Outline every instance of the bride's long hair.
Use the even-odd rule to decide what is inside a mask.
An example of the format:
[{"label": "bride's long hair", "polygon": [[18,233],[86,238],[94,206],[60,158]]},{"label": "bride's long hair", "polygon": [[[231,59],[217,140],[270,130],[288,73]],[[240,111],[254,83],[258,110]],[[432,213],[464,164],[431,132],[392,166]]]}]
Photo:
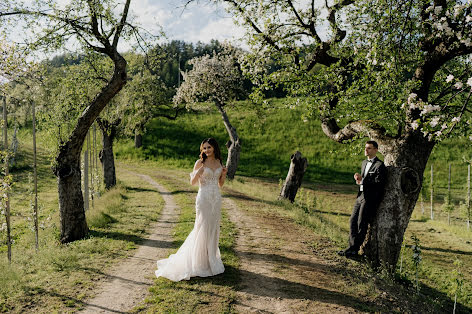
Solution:
[{"label": "bride's long hair", "polygon": [[219,160],[221,165],[223,165],[221,159],[221,152],[219,146],[217,142],[214,138],[208,138],[204,140],[203,140],[200,146],[200,158],[204,164],[205,160],[206,162],[207,157],[205,153],[203,153],[203,145],[206,143],[210,144],[213,148],[214,149],[214,153],[215,159]]}]

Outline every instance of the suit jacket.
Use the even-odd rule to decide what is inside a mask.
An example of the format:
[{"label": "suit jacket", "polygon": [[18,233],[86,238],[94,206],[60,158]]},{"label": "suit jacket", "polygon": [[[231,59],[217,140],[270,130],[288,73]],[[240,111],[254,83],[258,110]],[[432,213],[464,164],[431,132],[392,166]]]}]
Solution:
[{"label": "suit jacket", "polygon": [[[385,166],[383,162],[379,158],[375,157],[371,166],[368,172],[364,174],[365,169],[368,162],[367,159],[362,162],[361,170],[361,174],[363,177],[363,187],[364,197],[366,201],[371,200],[377,202],[379,202],[383,196],[386,179],[387,171]],[[359,191],[358,195],[360,195],[361,191],[359,186]]]}]

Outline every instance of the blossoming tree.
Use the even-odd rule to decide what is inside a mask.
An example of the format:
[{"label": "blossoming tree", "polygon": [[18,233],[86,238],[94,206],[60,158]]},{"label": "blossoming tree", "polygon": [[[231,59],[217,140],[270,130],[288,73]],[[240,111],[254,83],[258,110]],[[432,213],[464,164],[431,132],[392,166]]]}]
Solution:
[{"label": "blossoming tree", "polygon": [[[388,180],[384,197],[363,248],[366,255],[374,266],[382,265],[391,271],[395,269],[404,234],[421,189],[425,167],[434,146],[444,138],[469,133],[469,108],[472,85],[471,63],[472,43],[472,10],[470,1],[420,0],[393,1],[377,0],[350,0],[326,1],[320,6],[318,1],[282,1],[220,0],[228,5],[229,9],[240,22],[247,26],[252,53],[246,59],[245,68],[255,81],[260,81],[261,90],[280,83],[294,95],[303,96],[308,109],[312,114],[320,117],[324,133],[333,140],[343,142],[366,136],[378,142],[388,168]],[[277,62],[278,70],[269,74],[265,69],[270,60]]]},{"label": "blossoming tree", "polygon": [[221,114],[224,124],[230,138],[228,145],[228,154],[226,166],[228,168],[227,179],[233,179],[238,166],[241,148],[241,141],[234,126],[230,123],[225,107],[231,99],[234,99],[238,93],[242,91],[243,76],[237,63],[238,55],[237,51],[227,46],[225,50],[219,54],[207,55],[189,60],[189,64],[193,65],[193,69],[183,74],[184,81],[178,89],[173,102],[177,104],[186,103],[189,107],[200,101],[209,101],[213,103]]}]

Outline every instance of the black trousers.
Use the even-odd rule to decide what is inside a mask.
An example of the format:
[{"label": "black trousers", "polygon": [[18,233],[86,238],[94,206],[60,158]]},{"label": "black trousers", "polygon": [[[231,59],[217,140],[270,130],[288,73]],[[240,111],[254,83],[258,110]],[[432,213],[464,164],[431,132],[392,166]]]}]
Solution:
[{"label": "black trousers", "polygon": [[375,214],[377,206],[377,202],[372,200],[366,201],[363,191],[362,193],[361,191],[356,200],[350,219],[349,251],[350,250],[357,252],[364,241],[365,237],[367,233],[368,225],[372,220]]}]

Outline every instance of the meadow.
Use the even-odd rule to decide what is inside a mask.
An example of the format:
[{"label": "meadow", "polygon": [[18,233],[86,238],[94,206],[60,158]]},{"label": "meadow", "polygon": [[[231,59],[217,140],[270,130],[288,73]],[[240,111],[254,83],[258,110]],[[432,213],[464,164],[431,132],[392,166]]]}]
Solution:
[{"label": "meadow", "polygon": [[[86,215],[91,232],[86,239],[66,245],[59,245],[59,222],[56,180],[51,171],[51,154],[46,148],[49,140],[40,141],[39,175],[40,223],[40,250],[35,252],[31,215],[32,186],[29,177],[31,170],[31,137],[28,130],[20,130],[20,150],[16,164],[12,171],[15,183],[12,193],[13,235],[13,265],[8,265],[3,232],[0,250],[0,311],[17,313],[26,311],[53,312],[74,312],[83,307],[85,300],[94,294],[94,283],[104,278],[103,270],[127,257],[145,237],[148,224],[158,219],[163,202],[154,189],[122,169],[131,167],[138,172],[148,173],[172,190],[182,211],[180,221],[174,232],[175,247],[179,246],[192,226],[195,187],[186,186],[186,182],[169,179],[169,173],[184,177],[198,157],[200,140],[213,135],[223,147],[227,137],[220,116],[209,109],[185,114],[173,121],[160,118],[152,120],[147,127],[143,148],[135,149],[131,139],[121,138],[115,147],[119,185],[111,191],[100,190],[100,195]],[[240,207],[250,211],[280,215],[294,221],[308,232],[320,236],[322,241],[311,243],[313,250],[322,250],[328,259],[339,260],[335,252],[345,246],[348,232],[348,220],[357,189],[351,179],[363,158],[363,141],[346,145],[335,143],[324,136],[317,121],[302,121],[299,109],[291,109],[281,102],[275,102],[275,108],[264,115],[244,103],[228,108],[228,114],[243,141],[240,165],[236,179],[226,185],[225,192],[229,195],[241,194],[246,197],[234,198]],[[424,215],[418,202],[406,233],[403,252],[393,281],[354,262],[348,262],[347,267],[360,272],[365,280],[350,277],[351,286],[339,287],[348,294],[358,292],[375,305],[366,311],[382,310],[387,306],[381,298],[385,289],[409,294],[399,309],[421,310],[421,304],[426,304],[439,313],[452,307],[454,280],[459,274],[463,283],[458,298],[460,312],[472,312],[472,260],[472,232],[467,230],[461,213],[455,209],[450,226],[444,213],[438,212],[435,220],[428,219],[428,207]],[[149,298],[135,311],[162,311],[167,308],[182,311],[213,309],[218,312],[229,312],[239,285],[238,262],[233,249],[235,232],[234,227],[224,213],[222,236],[222,255],[229,274],[223,279],[178,283],[169,283],[159,278],[151,289]],[[452,162],[453,190],[456,202],[465,197],[466,155],[466,141],[461,140],[442,142],[434,151],[430,161],[438,171],[435,175],[436,209],[440,209],[447,184],[447,164]],[[290,154],[299,149],[310,163],[295,204],[277,201],[277,196],[290,162]],[[412,235],[419,237],[422,260],[418,271],[420,294],[415,294],[415,267],[412,257]],[[427,182],[429,166],[425,176]]]}]

